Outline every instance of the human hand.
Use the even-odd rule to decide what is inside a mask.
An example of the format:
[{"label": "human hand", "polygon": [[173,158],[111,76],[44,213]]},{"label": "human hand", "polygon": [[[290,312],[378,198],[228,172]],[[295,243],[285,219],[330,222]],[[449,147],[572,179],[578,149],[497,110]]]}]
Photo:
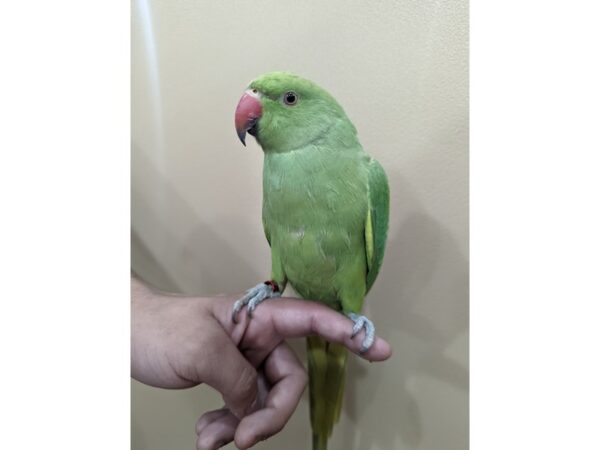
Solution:
[{"label": "human hand", "polygon": [[351,338],[352,322],[341,314],[315,302],[282,298],[262,303],[250,320],[244,312],[239,314],[239,321],[236,325],[231,319],[232,306],[237,297],[213,297],[207,298],[164,295],[152,291],[136,280],[132,280],[132,376],[143,383],[164,388],[184,388],[206,383],[222,393],[225,404],[224,408],[206,413],[197,421],[197,450],[210,450],[218,448],[235,439],[236,447],[246,449],[280,431],[291,416],[297,405],[307,383],[306,371],[294,353],[285,342],[286,338],[318,335],[330,341],[345,345],[349,350],[368,360],[379,361],[389,358],[391,351],[389,344],[378,337],[367,353],[359,354],[362,336]]}]

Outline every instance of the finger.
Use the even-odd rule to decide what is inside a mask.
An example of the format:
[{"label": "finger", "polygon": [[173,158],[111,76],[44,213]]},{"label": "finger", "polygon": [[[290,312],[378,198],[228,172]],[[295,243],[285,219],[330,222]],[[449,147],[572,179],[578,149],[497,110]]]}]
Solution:
[{"label": "finger", "polygon": [[209,385],[221,393],[228,409],[237,417],[243,417],[256,401],[257,393],[257,373],[255,369],[240,352],[229,336],[216,322],[215,330],[211,330],[213,338],[202,356],[202,360],[198,361],[199,380]]},{"label": "finger", "polygon": [[196,444],[197,450],[215,450],[225,445],[234,439],[235,431],[239,421],[230,411],[224,410],[226,413],[220,416],[205,426],[198,435]]},{"label": "finger", "polygon": [[310,335],[318,335],[332,342],[344,345],[351,351],[370,361],[380,361],[388,359],[392,353],[390,345],[384,339],[376,337],[372,346],[366,353],[360,353],[362,341],[358,339],[352,339],[353,322],[341,313],[316,302],[303,300],[285,299],[261,303],[261,314],[256,316],[262,320],[254,320],[249,323],[244,338],[246,340],[256,334],[264,333],[268,321],[282,338],[304,337]]},{"label": "finger", "polygon": [[239,424],[235,436],[236,445],[241,449],[246,449],[267,438],[279,432],[287,422],[296,408],[308,381],[306,371],[292,350],[282,341],[265,360],[264,372],[268,382],[272,385],[263,408],[243,418]]},{"label": "finger", "polygon": [[230,412],[227,408],[223,407],[223,408],[207,412],[202,415],[198,420],[196,424],[196,434],[199,435],[204,428],[211,423],[217,419],[224,416]]}]

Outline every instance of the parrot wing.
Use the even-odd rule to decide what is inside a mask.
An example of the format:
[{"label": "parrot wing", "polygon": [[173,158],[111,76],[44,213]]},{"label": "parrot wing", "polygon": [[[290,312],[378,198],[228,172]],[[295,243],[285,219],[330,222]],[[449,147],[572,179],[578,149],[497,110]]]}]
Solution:
[{"label": "parrot wing", "polygon": [[389,215],[389,189],[386,175],[382,167],[375,159],[371,159],[368,165],[368,205],[367,216],[365,226],[365,243],[367,258],[367,268],[366,287],[368,292],[372,286],[379,272],[383,259],[387,235]]}]

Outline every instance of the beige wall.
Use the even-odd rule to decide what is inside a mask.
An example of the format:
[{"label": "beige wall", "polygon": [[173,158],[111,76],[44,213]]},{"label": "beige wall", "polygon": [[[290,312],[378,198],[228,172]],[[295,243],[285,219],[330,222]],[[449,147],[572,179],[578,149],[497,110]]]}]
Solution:
[{"label": "beige wall", "polygon": [[[374,321],[381,336],[392,342],[394,358],[383,364],[370,364],[351,358],[344,411],[331,443],[331,449],[467,449],[468,423],[468,8],[466,0],[441,2],[427,0],[354,2],[230,1],[134,0],[132,12],[132,259],[134,270],[162,289],[188,293],[209,294],[242,291],[269,276],[269,251],[261,226],[261,184],[262,152],[251,137],[245,150],[238,141],[233,126],[233,111],[246,83],[259,74],[273,70],[290,70],[320,83],[339,100],[358,129],[363,146],[382,163],[390,178],[391,214],[387,254],[379,279],[366,301],[366,312]],[[149,388],[133,381],[133,449],[138,450],[174,450],[194,448],[194,421],[203,411],[221,406],[220,397],[204,387],[178,392]],[[306,394],[293,418],[281,434],[258,446],[265,449],[309,449],[309,426]],[[293,343],[304,358],[303,343]],[[152,15],[149,23],[144,4]]]}]

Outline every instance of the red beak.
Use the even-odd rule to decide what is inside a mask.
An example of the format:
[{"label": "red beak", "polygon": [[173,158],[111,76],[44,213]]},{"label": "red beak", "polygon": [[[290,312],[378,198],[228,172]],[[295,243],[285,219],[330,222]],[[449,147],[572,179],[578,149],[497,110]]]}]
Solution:
[{"label": "red beak", "polygon": [[237,106],[235,113],[235,125],[238,136],[244,146],[246,145],[245,142],[246,133],[249,129],[251,134],[255,134],[254,130],[252,130],[261,116],[262,110],[262,106],[258,98],[257,94],[251,91],[247,91],[241,98]]}]

